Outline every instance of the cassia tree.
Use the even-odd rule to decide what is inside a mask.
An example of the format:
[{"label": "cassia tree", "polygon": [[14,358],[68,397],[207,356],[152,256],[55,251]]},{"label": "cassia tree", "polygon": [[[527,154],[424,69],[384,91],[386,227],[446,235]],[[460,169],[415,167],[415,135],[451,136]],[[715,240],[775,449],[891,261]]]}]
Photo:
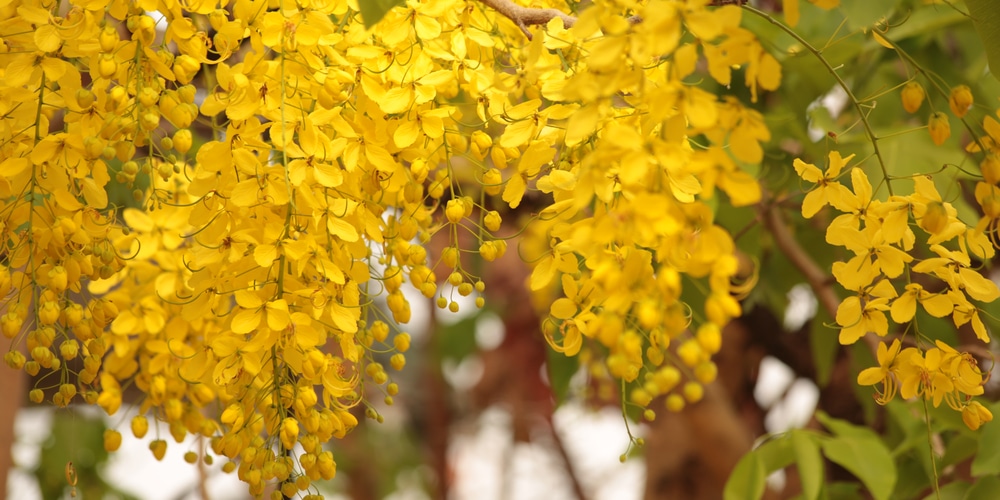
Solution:
[{"label": "cassia tree", "polygon": [[[878,364],[858,371],[857,384],[874,387],[876,402],[920,401],[929,426],[929,406],[952,408],[972,432],[993,419],[988,403],[980,402],[989,373],[975,353],[923,328],[921,317],[945,318],[990,342],[988,305],[1000,295],[988,272],[1000,217],[1000,126],[990,106],[976,106],[971,82],[949,81],[925,67],[892,37],[923,9],[958,12],[956,5],[901,1],[877,10],[868,24],[839,26],[825,46],[814,45],[796,30],[812,16],[867,14],[837,0],[783,1],[781,14],[740,2],[697,0],[538,1],[525,8],[505,0],[411,0],[394,7],[370,0],[20,0],[0,4],[0,212],[2,332],[10,341],[6,365],[39,377],[29,399],[64,406],[83,401],[115,415],[128,389],[139,392],[130,434],[143,439],[153,419],[164,422],[177,442],[190,434],[211,438],[203,460],[223,457],[256,496],[274,484],[272,497],[316,496],[313,482],[336,475],[335,443],[358,424],[356,408],[381,422],[374,400],[391,404],[399,389],[391,374],[406,365],[412,298],[421,295],[456,313],[461,295],[483,308],[486,286],[471,260],[490,263],[511,249],[500,225],[529,212],[516,249],[534,267],[528,284],[547,317],[541,329],[552,350],[579,358],[591,375],[617,388],[624,412],[638,409],[645,420],[698,402],[717,375],[723,328],[741,314],[762,275],[760,262],[738,247],[739,229],[717,221],[719,213],[750,213],[810,286],[835,327],[824,332],[846,346],[863,339]],[[827,83],[843,91],[853,123],[810,147],[780,147],[762,107],[797,60],[822,63]],[[886,134],[872,125],[876,101],[893,97],[909,113],[926,113],[926,124],[911,132],[966,159],[944,170],[975,186],[965,200],[937,188],[938,165],[900,170],[883,150]],[[825,53],[842,37],[856,36],[897,57],[906,75],[874,98],[858,98]],[[822,219],[832,265],[822,268],[796,240],[786,217]],[[838,462],[837,447],[817,438],[808,444]],[[891,491],[849,467],[879,499]],[[783,150],[779,180],[761,169]],[[149,449],[162,459],[168,440],[155,435]],[[738,479],[762,475],[760,464],[738,468]],[[122,431],[109,430],[104,447],[118,449]],[[449,242],[442,252],[428,252],[433,234]],[[950,126],[960,123],[968,139],[957,145]]]}]

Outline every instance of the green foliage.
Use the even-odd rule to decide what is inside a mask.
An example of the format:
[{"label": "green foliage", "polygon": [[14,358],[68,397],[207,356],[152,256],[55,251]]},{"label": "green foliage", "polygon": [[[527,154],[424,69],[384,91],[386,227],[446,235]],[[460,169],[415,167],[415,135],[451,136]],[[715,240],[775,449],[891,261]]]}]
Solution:
[{"label": "green foliage", "polygon": [[897,479],[897,469],[892,455],[880,437],[871,429],[833,418],[821,411],[816,414],[816,419],[830,430],[831,436],[803,430],[793,430],[768,440],[742,458],[735,468],[725,488],[725,499],[756,499],[762,497],[767,476],[794,463],[798,469],[803,488],[803,499],[819,498],[826,492],[828,499],[837,497],[824,479],[825,474],[822,456],[846,469],[861,480],[871,496],[877,500],[891,498]]},{"label": "green foliage", "polygon": [[379,22],[386,14],[390,10],[394,7],[406,4],[404,0],[358,0],[359,8],[366,28],[370,28]]},{"label": "green foliage", "polygon": [[997,7],[996,2],[992,0],[965,0],[977,32],[982,40],[982,44],[988,58],[992,75],[996,78],[1000,78],[997,73],[1000,69],[1000,11]]},{"label": "green foliage", "polygon": [[[974,476],[979,477],[1000,475],[1000,426],[988,426],[984,427],[978,437],[978,450],[972,462],[972,466],[971,471]],[[1000,410],[1000,403],[993,405],[990,409],[995,412]]]},{"label": "green foliage", "polygon": [[43,499],[67,498],[71,489],[67,484],[66,474],[67,464],[71,462],[77,478],[76,497],[86,499],[99,499],[113,496],[122,500],[136,499],[105,483],[99,472],[107,461],[108,455],[103,446],[103,435],[106,428],[103,418],[92,414],[69,410],[53,412],[50,435],[42,445],[38,466],[34,471]]}]

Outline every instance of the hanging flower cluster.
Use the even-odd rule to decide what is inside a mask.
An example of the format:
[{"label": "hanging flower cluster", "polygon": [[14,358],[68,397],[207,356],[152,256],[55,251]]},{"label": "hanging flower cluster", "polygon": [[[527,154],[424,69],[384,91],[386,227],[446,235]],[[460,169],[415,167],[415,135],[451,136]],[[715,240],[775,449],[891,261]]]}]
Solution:
[{"label": "hanging flower cluster", "polygon": [[[867,176],[859,166],[850,169],[851,187],[841,184],[841,173],[854,156],[842,157],[838,151],[830,151],[826,171],[796,158],[793,166],[802,180],[816,185],[804,196],[802,215],[809,219],[827,204],[842,213],[831,221],[826,232],[826,242],[847,249],[854,257],[833,264],[832,272],[838,283],[851,294],[840,303],[835,319],[840,329],[839,342],[846,345],[853,344],[869,333],[884,337],[891,332],[890,322],[902,326],[914,322],[915,331],[920,331],[914,320],[918,307],[937,318],[950,317],[957,328],[969,323],[977,337],[985,343],[990,340],[977,303],[989,303],[1000,297],[998,286],[978,271],[976,266],[994,256],[994,247],[981,227],[970,227],[957,218],[957,210],[941,197],[929,176],[912,177],[913,194],[893,195],[884,200],[876,198]],[[991,419],[990,412],[970,398],[982,394],[985,379],[974,358],[967,353],[958,353],[938,340],[937,348],[926,351],[911,347],[901,353],[898,338],[890,348],[882,341],[878,350],[879,368],[865,369],[857,379],[861,385],[884,384],[876,399],[883,404],[894,398],[900,383],[902,397],[929,396],[936,407],[944,398],[953,409],[961,412],[972,429]],[[915,258],[923,248],[928,254],[923,258]]]},{"label": "hanging flower cluster", "polygon": [[[745,66],[745,83],[756,99],[758,89],[773,90],[780,84],[780,66],[751,33],[740,27],[740,7],[706,8],[707,2],[594,3],[569,30],[556,18],[533,37],[509,91],[524,90],[528,100],[493,118],[506,126],[497,145],[518,149],[519,159],[501,195],[511,207],[517,207],[529,185],[552,195],[555,203],[541,211],[531,230],[534,269],[528,286],[547,298],[554,287],[558,298],[545,302],[549,317],[542,330],[554,350],[592,360],[591,372],[626,387],[629,402],[645,410],[646,419],[656,418],[650,402],[663,395],[666,409],[677,411],[702,398],[704,384],[715,380],[717,369],[711,358],[721,348],[721,329],[742,311],[737,298],[753,283],[736,285],[740,271],[731,235],[715,223],[708,203],[720,189],[734,206],[745,206],[759,201],[761,192],[756,180],[739,165],[760,163],[769,133],[760,114],[732,98],[722,99],[684,82],[694,74],[700,56],[707,62],[708,73],[720,84],[730,86],[733,67]],[[623,8],[633,8],[641,23],[633,24],[616,14]],[[697,299],[697,310],[682,299],[682,293]],[[544,76],[539,95],[529,85]],[[707,144],[695,145],[689,138],[705,136]],[[696,285],[685,290],[684,280]]]},{"label": "hanging flower cluster", "polygon": [[[661,394],[672,411],[698,400],[717,372],[711,357],[721,346],[721,328],[741,312],[737,299],[752,283],[735,284],[739,270],[731,235],[714,223],[709,201],[720,191],[737,207],[758,202],[761,188],[740,165],[760,162],[769,133],[760,114],[731,97],[721,99],[689,83],[702,57],[713,80],[728,87],[738,66],[753,97],[780,84],[780,65],[741,24],[739,6],[710,7],[708,0],[597,1],[568,30],[560,18],[534,30],[530,44],[514,24],[479,3],[461,0],[409,1],[368,30],[350,1],[23,0],[0,5],[0,293],[0,332],[13,341],[4,361],[41,379],[29,397],[63,406],[81,398],[114,416],[128,400],[126,388],[138,389],[131,434],[145,439],[152,420],[164,422],[177,443],[190,433],[207,437],[212,449],[188,453],[189,461],[223,456],[256,496],[275,483],[275,496],[312,495],[314,481],[334,477],[337,465],[326,443],[351,431],[361,414],[380,420],[372,394],[389,404],[398,390],[387,369],[402,370],[411,339],[401,328],[412,316],[405,283],[452,312],[460,309],[454,295],[473,296],[481,308],[485,286],[460,257],[464,252],[492,262],[507,251],[506,241],[493,236],[503,222],[486,198],[496,196],[514,210],[532,190],[552,197],[531,233],[541,238],[530,288],[560,296],[549,302],[545,334],[553,348],[572,356],[585,349],[613,380],[631,384],[630,401],[644,407]],[[424,245],[439,230],[448,234],[449,246],[432,262]],[[153,435],[149,450],[162,459],[168,445],[165,436]],[[121,445],[120,430],[104,436],[109,451]],[[682,301],[682,293],[698,299],[697,310]],[[477,248],[460,248],[470,233]]]}]

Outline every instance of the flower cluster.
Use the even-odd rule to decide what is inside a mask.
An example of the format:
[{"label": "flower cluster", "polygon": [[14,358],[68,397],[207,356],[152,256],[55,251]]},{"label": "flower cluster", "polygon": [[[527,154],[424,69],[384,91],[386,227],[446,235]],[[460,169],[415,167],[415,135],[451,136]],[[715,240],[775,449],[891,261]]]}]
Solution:
[{"label": "flower cluster", "polygon": [[[847,249],[853,256],[846,261],[834,262],[832,269],[835,278],[850,294],[838,307],[835,318],[840,330],[840,344],[852,344],[871,332],[882,338],[891,332],[891,323],[902,326],[914,321],[918,306],[935,318],[950,317],[957,328],[969,323],[979,340],[991,341],[977,303],[988,303],[1000,297],[1000,290],[995,283],[979,272],[976,266],[994,256],[994,249],[981,227],[970,227],[958,219],[956,207],[943,200],[929,176],[912,177],[913,193],[908,195],[893,195],[884,200],[876,198],[867,176],[860,167],[850,168],[851,188],[840,183],[841,172],[854,156],[842,157],[838,151],[830,151],[826,171],[796,158],[794,169],[804,181],[814,184],[803,200],[802,215],[809,219],[827,204],[842,213],[831,221],[826,232],[826,242]],[[932,395],[935,406],[945,397],[953,408],[964,412],[968,406],[959,394],[966,398],[981,394],[983,380],[973,358],[965,353],[948,357],[956,363],[939,363],[941,352],[930,350],[924,355],[914,347],[897,359],[898,342],[886,352],[884,341],[879,349],[880,377],[885,388],[878,398],[882,402],[893,398],[896,384],[889,374],[903,381],[903,396]],[[875,384],[876,373],[867,369],[859,380],[865,385]],[[939,349],[950,348],[939,342]]]},{"label": "flower cluster", "polygon": [[954,410],[961,412],[964,423],[973,431],[993,419],[992,412],[971,397],[983,394],[985,377],[976,360],[969,353],[960,353],[941,341],[935,341],[935,347],[923,351],[915,347],[902,348],[899,339],[895,339],[889,347],[885,342],[879,344],[877,355],[879,366],[867,368],[860,372],[857,379],[859,384],[865,386],[881,384],[882,388],[876,395],[876,401],[885,405],[898,394],[905,399],[920,397],[931,400],[936,408],[943,400]]},{"label": "flower cluster", "polygon": [[[728,87],[738,67],[753,98],[781,83],[779,62],[741,24],[738,6],[711,7],[708,0],[596,1],[569,30],[556,18],[525,43],[518,26],[476,2],[410,0],[368,29],[351,1],[221,1],[27,0],[0,5],[0,249],[0,331],[13,342],[4,359],[10,367],[45,376],[29,397],[65,405],[81,398],[115,415],[124,404],[137,408],[130,432],[144,440],[152,420],[164,422],[177,443],[190,433],[207,437],[212,449],[191,451],[189,459],[223,457],[256,496],[273,483],[276,496],[312,495],[315,480],[333,478],[337,465],[326,443],[351,431],[361,414],[379,421],[375,397],[390,405],[398,389],[388,373],[404,369],[411,338],[401,327],[412,315],[404,286],[411,286],[442,308],[458,311],[458,296],[473,296],[482,308],[484,285],[462,254],[493,262],[507,251],[507,241],[495,236],[503,217],[487,197],[497,197],[513,210],[535,191],[550,197],[524,245],[539,248],[530,286],[542,295],[560,287],[544,331],[553,347],[571,356],[586,349],[610,379],[631,384],[630,401],[644,407],[660,395],[672,411],[697,400],[717,372],[711,356],[721,348],[721,329],[742,311],[737,299],[754,281],[740,270],[731,235],[714,222],[710,199],[721,194],[738,207],[758,202],[761,188],[741,166],[760,162],[770,134],[760,114],[731,96],[721,100],[693,84],[700,57],[714,81]],[[426,244],[440,231],[449,243],[437,259],[430,258]],[[154,457],[163,458],[168,441],[156,435],[149,443]],[[112,429],[104,438],[109,451],[119,447],[122,433]]]},{"label": "flower cluster", "polygon": [[[700,56],[704,58],[709,76],[720,84],[730,86],[734,67],[744,66],[745,83],[755,99],[759,90],[777,89],[781,76],[779,64],[740,23],[743,10],[734,5],[710,9],[705,1],[646,3],[597,2],[568,30],[556,19],[533,39],[524,64],[526,77],[554,71],[540,95],[554,104],[544,107],[537,98],[506,111],[507,126],[498,143],[523,149],[516,171],[511,173],[501,197],[515,208],[529,185],[551,194],[555,203],[541,211],[521,251],[535,266],[528,285],[542,297],[557,297],[543,302],[549,317],[542,330],[553,349],[591,361],[590,373],[626,391],[622,396],[652,419],[654,399],[673,412],[701,399],[705,384],[715,380],[717,368],[711,357],[720,350],[723,326],[742,313],[738,298],[754,279],[739,265],[732,236],[714,221],[711,199],[722,194],[735,206],[747,206],[760,200],[761,189],[741,165],[759,163],[764,155],[761,143],[771,138],[761,115],[731,97],[721,99],[685,81],[694,78]],[[643,23],[633,25],[611,14],[632,7]],[[707,144],[694,145],[691,137],[705,136]],[[574,53],[588,53],[586,60],[565,57]]]}]

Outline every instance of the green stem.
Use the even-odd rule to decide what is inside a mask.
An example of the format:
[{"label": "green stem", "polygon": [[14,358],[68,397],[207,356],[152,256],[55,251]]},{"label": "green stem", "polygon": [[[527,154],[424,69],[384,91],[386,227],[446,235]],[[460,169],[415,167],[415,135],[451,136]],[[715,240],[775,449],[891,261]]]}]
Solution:
[{"label": "green stem", "polygon": [[922,397],[923,402],[924,414],[927,430],[927,437],[933,477],[933,486],[935,493],[936,500],[941,500],[939,481],[936,465],[936,461],[932,438],[933,436],[931,428],[929,411],[926,397]]},{"label": "green stem", "polygon": [[836,80],[839,85],[845,92],[859,114],[861,120],[878,161],[890,195],[894,194],[891,185],[887,168],[878,146],[878,138],[875,134],[865,112],[862,107],[860,102],[853,93],[851,89],[826,58],[822,56],[822,51],[816,48],[789,27],[771,16],[745,3],[742,8],[755,14],[773,24],[800,43],[816,57]]}]

